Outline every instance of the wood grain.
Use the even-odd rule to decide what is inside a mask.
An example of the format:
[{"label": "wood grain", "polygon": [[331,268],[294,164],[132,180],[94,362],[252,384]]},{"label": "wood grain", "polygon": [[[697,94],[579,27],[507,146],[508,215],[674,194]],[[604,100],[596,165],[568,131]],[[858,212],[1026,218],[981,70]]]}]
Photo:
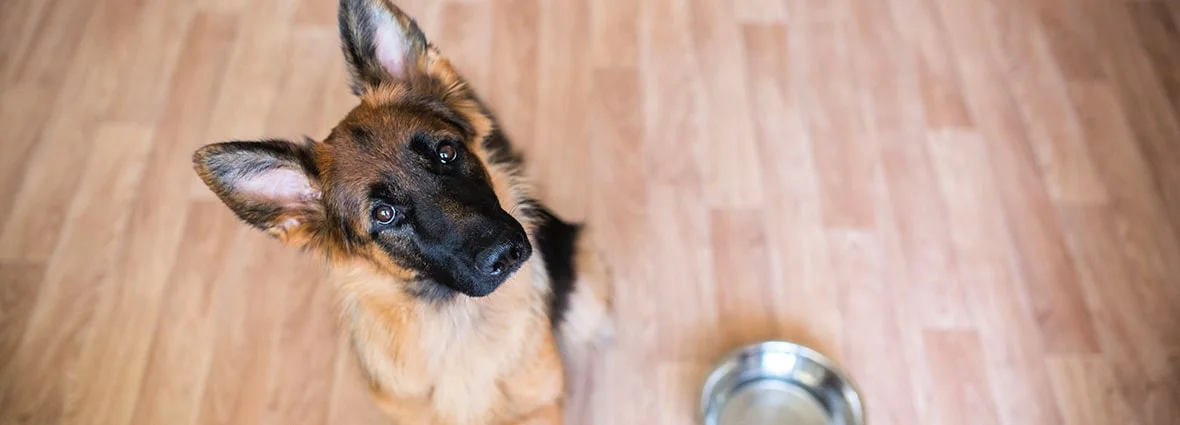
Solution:
[{"label": "wood grain", "polygon": [[[767,338],[791,339],[815,347],[845,367],[863,391],[871,424],[1170,425],[1180,422],[1180,178],[1180,5],[1163,0],[881,0],[568,0],[398,0],[503,119],[504,129],[524,150],[540,193],[564,216],[585,220],[616,275],[616,343],[595,357],[578,359],[566,412],[570,423],[692,423],[700,384],[713,361],[739,344]],[[337,322],[337,310],[318,263],[241,224],[191,172],[190,154],[200,144],[233,139],[324,137],[353,104],[335,30],[335,0],[12,0],[0,2],[0,348],[0,424],[271,424],[388,423],[372,402]]]},{"label": "wood grain", "polygon": [[998,422],[995,411],[995,406],[989,391],[991,385],[982,358],[983,348],[975,331],[927,331],[924,335],[925,348],[933,379],[932,386],[941,390],[932,394],[931,409],[935,411],[932,418],[927,420],[932,423],[993,424]]}]

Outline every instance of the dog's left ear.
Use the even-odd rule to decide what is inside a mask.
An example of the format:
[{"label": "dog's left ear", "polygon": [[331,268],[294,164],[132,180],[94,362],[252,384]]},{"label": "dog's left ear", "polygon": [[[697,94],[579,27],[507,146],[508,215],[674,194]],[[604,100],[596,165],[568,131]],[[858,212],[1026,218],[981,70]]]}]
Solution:
[{"label": "dog's left ear", "polygon": [[322,199],[322,190],[311,144],[298,144],[284,140],[264,140],[254,142],[234,141],[205,145],[192,154],[194,166],[199,177],[240,219],[289,245],[304,247],[312,240],[325,220],[325,211]]},{"label": "dog's left ear", "polygon": [[426,38],[415,21],[388,0],[340,0],[338,22],[343,52],[352,75],[352,89],[354,94],[359,95],[378,86],[407,80],[427,72],[430,58],[428,52],[430,48]]}]

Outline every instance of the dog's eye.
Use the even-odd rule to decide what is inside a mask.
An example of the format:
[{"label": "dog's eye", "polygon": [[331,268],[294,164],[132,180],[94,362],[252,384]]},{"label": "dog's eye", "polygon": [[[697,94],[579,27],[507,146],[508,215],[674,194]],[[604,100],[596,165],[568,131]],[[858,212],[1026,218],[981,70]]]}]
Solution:
[{"label": "dog's eye", "polygon": [[386,205],[378,205],[373,211],[372,216],[373,220],[381,224],[390,224],[396,217],[396,212],[393,207]]},{"label": "dog's eye", "polygon": [[445,164],[450,162],[456,159],[458,155],[458,151],[452,143],[448,142],[443,142],[445,143],[440,144],[436,151],[437,154],[440,161]]}]

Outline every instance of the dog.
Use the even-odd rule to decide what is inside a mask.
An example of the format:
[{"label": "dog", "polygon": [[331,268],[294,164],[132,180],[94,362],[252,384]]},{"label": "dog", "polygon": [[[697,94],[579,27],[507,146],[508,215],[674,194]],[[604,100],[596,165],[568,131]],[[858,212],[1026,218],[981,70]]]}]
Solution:
[{"label": "dog", "polygon": [[535,196],[523,169],[524,157],[515,149],[492,112],[412,19],[388,0],[340,0],[338,16],[342,50],[350,75],[350,89],[360,102],[321,140],[233,140],[208,144],[193,152],[194,171],[239,220],[274,237],[286,246],[317,254],[324,262],[338,298],[342,328],[378,406],[398,425],[562,424],[569,350],[585,350],[612,341],[612,274],[582,223],[566,222]]}]

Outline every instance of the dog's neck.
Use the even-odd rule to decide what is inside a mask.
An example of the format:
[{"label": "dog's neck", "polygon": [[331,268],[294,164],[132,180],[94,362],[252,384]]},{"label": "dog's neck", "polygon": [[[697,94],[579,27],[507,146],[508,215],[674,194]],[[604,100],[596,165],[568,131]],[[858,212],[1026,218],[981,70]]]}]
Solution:
[{"label": "dog's neck", "polygon": [[442,299],[426,299],[407,290],[408,284],[381,274],[360,264],[333,268],[332,278],[346,316],[362,312],[380,317],[391,326],[411,326],[440,331],[447,330],[501,333],[516,327],[532,325],[531,320],[521,319],[527,316],[544,316],[545,312],[530,311],[546,305],[547,277],[543,260],[538,254],[530,260],[496,290],[487,296],[475,298],[459,294]]}]

